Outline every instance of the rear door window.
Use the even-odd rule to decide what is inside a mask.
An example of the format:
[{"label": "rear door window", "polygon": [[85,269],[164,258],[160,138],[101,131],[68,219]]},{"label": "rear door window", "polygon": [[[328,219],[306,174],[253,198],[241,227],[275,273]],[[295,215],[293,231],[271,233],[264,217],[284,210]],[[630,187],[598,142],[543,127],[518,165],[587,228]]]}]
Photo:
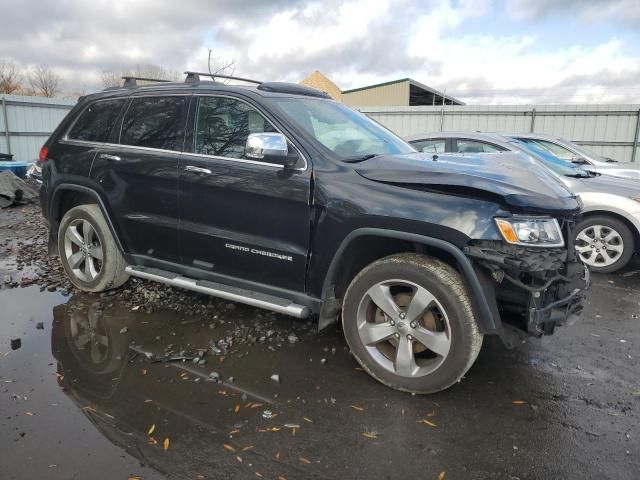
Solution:
[{"label": "rear door window", "polygon": [[446,150],[446,139],[430,139],[428,140],[424,140],[413,142],[411,142],[412,146],[417,150],[426,153],[443,154]]},{"label": "rear door window", "polygon": [[494,153],[507,150],[506,149],[490,143],[480,141],[464,139],[459,139],[454,143],[457,145],[453,150],[459,153]]},{"label": "rear door window", "polygon": [[105,142],[109,137],[109,135],[120,112],[127,99],[115,99],[95,102],[84,110],[71,129],[68,134],[68,139],[95,142]]},{"label": "rear door window", "polygon": [[120,143],[126,145],[177,151],[182,151],[184,139],[186,108],[188,97],[184,96],[168,96],[164,97],[134,97],[124,117],[121,130]]}]

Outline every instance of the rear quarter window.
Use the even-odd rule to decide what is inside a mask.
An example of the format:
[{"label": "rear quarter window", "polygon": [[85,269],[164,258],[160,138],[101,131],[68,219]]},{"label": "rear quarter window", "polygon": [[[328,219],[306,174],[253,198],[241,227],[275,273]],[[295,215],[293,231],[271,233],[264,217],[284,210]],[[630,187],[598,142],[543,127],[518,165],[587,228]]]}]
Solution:
[{"label": "rear quarter window", "polygon": [[187,96],[167,96],[165,97],[139,97],[133,99],[123,119],[120,140],[120,144],[168,150],[181,151],[183,147],[186,116],[185,114],[187,101]]},{"label": "rear quarter window", "polygon": [[67,135],[67,139],[96,142],[105,142],[107,139],[121,110],[125,103],[126,99],[115,99],[111,100],[98,101],[92,104],[82,112]]}]

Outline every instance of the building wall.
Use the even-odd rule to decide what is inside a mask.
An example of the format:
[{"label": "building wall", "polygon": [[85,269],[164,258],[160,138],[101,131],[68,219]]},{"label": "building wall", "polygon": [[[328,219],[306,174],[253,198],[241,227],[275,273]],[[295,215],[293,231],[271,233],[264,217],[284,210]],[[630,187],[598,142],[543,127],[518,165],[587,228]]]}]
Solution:
[{"label": "building wall", "polygon": [[339,87],[320,72],[319,71],[315,71],[304,79],[300,81],[300,85],[301,84],[314,88],[318,89],[325,92],[331,96],[334,100],[338,101],[342,101],[342,93]]},{"label": "building wall", "polygon": [[351,106],[365,107],[374,106],[409,106],[409,90],[410,86],[409,82],[402,82],[382,86],[369,88],[352,92],[342,92],[342,98],[344,103]]},{"label": "building wall", "polygon": [[75,100],[52,99],[48,98],[10,95],[0,95],[0,152],[13,154],[16,161],[32,161],[37,159],[41,147],[66,114],[76,104]]},{"label": "building wall", "polygon": [[621,161],[631,162],[635,153],[635,161],[640,162],[640,154],[638,147],[638,123],[640,119],[640,104],[627,104],[625,105],[560,105],[476,106],[472,105],[437,107],[430,106],[410,107],[390,107],[384,106],[358,108],[363,112],[401,136],[441,131],[528,132],[544,133],[559,136],[583,145],[601,155]]}]

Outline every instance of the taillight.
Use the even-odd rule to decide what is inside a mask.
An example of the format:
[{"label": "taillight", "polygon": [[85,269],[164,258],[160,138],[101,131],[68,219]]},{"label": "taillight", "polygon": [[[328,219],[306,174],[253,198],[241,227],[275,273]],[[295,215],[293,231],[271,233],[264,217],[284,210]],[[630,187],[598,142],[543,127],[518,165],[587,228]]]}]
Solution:
[{"label": "taillight", "polygon": [[39,162],[42,163],[46,162],[48,154],[48,149],[46,146],[42,146],[39,153]]}]

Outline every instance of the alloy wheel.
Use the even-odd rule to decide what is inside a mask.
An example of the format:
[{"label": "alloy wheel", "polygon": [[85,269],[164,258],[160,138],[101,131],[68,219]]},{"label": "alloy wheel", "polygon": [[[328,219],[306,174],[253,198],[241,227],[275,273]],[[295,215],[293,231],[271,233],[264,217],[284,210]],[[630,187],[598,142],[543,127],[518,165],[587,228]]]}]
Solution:
[{"label": "alloy wheel", "polygon": [[575,248],[583,262],[589,266],[596,267],[606,267],[611,265],[619,259],[624,250],[624,243],[621,235],[615,230],[610,227],[602,225],[593,225],[584,229],[577,235],[576,239]]},{"label": "alloy wheel", "polygon": [[102,270],[104,254],[102,245],[99,237],[95,229],[91,223],[85,219],[74,219],[68,226],[65,232],[64,245],[64,252],[67,262],[73,273],[80,280],[86,282],[90,282],[96,279]]},{"label": "alloy wheel", "polygon": [[445,310],[432,293],[417,284],[403,280],[388,280],[373,285],[362,298],[357,311],[357,326],[360,339],[373,360],[386,369],[400,376],[412,378],[428,375],[440,367],[448,355],[451,348],[451,333],[449,321]]}]

